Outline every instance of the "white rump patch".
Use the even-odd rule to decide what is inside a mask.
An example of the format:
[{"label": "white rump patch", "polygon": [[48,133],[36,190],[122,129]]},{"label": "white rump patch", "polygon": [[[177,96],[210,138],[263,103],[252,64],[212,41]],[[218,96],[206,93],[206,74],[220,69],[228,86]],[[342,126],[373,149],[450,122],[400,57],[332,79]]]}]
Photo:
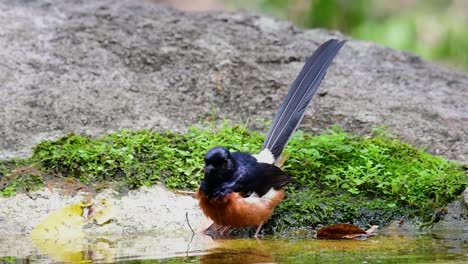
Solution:
[{"label": "white rump patch", "polygon": [[255,204],[260,202],[260,198],[256,193],[252,193],[251,195],[247,197],[242,199],[244,202],[252,204]]},{"label": "white rump patch", "polygon": [[269,201],[275,198],[277,194],[278,191],[273,188],[271,188],[265,195],[261,197],[261,198]]},{"label": "white rump patch", "polygon": [[272,164],[275,162],[274,156],[273,155],[270,150],[266,149],[264,149],[258,154],[253,155],[257,160],[257,162]]},{"label": "white rump patch", "polygon": [[260,197],[255,193],[253,193],[249,196],[245,198],[241,198],[243,202],[249,203],[252,204],[264,203],[268,203],[273,199],[276,197],[278,191],[273,188],[271,188],[266,194]]}]

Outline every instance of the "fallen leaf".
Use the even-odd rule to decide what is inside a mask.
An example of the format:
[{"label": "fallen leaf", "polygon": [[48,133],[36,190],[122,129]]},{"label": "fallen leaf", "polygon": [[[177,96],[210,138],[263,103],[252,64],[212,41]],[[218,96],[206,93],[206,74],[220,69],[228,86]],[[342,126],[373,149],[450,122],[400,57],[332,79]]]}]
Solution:
[{"label": "fallen leaf", "polygon": [[34,228],[30,235],[32,242],[45,254],[47,254],[52,257],[55,261],[64,262],[78,263],[82,261],[84,257],[83,244],[84,235],[82,227],[86,220],[83,216],[83,210],[87,205],[80,203],[73,204],[63,207],[53,212]]},{"label": "fallen leaf", "polygon": [[52,213],[34,228],[31,233],[31,238],[38,238],[42,239],[49,238],[57,238],[65,240],[69,238],[82,237],[82,230],[81,228],[86,219],[82,216],[85,205],[82,203],[78,203],[63,207],[57,210]]},{"label": "fallen leaf", "polygon": [[366,238],[374,233],[378,226],[372,226],[369,230],[365,231],[359,227],[349,224],[345,224],[335,224],[323,227],[318,230],[316,237],[323,239],[349,239],[362,238]]}]

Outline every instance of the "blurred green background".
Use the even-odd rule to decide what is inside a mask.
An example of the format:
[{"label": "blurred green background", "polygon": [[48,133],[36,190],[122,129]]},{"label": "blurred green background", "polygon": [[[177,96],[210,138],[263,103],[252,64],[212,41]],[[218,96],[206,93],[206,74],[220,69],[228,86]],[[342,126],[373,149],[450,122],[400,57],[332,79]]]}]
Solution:
[{"label": "blurred green background", "polygon": [[396,0],[392,1],[376,0],[246,0],[239,1],[224,0],[225,8],[233,10],[248,9],[293,21],[296,25],[307,28],[319,27],[340,31],[357,39],[372,41],[394,48],[414,52],[427,59],[439,62],[468,71],[468,0]]}]

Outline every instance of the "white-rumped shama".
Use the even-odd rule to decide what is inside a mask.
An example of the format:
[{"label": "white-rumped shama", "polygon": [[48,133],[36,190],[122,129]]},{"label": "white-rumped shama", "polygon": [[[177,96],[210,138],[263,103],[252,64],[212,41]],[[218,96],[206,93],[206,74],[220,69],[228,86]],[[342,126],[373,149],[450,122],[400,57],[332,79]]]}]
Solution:
[{"label": "white-rumped shama", "polygon": [[204,177],[196,194],[203,213],[218,225],[224,226],[226,230],[232,227],[238,228],[243,227],[258,227],[255,234],[257,236],[262,226],[271,216],[275,207],[279,204],[284,197],[284,186],[293,181],[292,177],[275,165],[292,134],[299,125],[312,98],[322,81],[329,66],[345,42],[331,39],[321,45],[306,62],[296,79],[292,84],[288,93],[278,110],[273,120],[260,153],[255,155],[242,152],[230,152],[226,147],[215,147],[209,150],[205,156]]}]

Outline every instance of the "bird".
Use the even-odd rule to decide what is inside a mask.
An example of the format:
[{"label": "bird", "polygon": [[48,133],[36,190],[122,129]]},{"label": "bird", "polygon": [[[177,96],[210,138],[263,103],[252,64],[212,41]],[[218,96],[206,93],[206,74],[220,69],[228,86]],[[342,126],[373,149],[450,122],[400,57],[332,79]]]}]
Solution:
[{"label": "bird", "polygon": [[272,215],[275,207],[281,202],[285,195],[284,187],[288,184],[294,182],[294,178],[278,167],[276,163],[279,159],[290,138],[300,123],[311,100],[324,78],[328,68],[346,41],[344,40],[330,39],[319,46],[316,50],[306,61],[303,67],[291,86],[287,94],[275,115],[265,138],[263,146],[258,154],[252,154],[244,152],[231,152],[227,147],[217,146],[208,150],[204,157],[204,176],[195,195],[198,200],[199,206],[204,214],[216,224],[223,227],[221,235],[231,228],[257,227],[254,237],[257,238],[263,225]]}]

